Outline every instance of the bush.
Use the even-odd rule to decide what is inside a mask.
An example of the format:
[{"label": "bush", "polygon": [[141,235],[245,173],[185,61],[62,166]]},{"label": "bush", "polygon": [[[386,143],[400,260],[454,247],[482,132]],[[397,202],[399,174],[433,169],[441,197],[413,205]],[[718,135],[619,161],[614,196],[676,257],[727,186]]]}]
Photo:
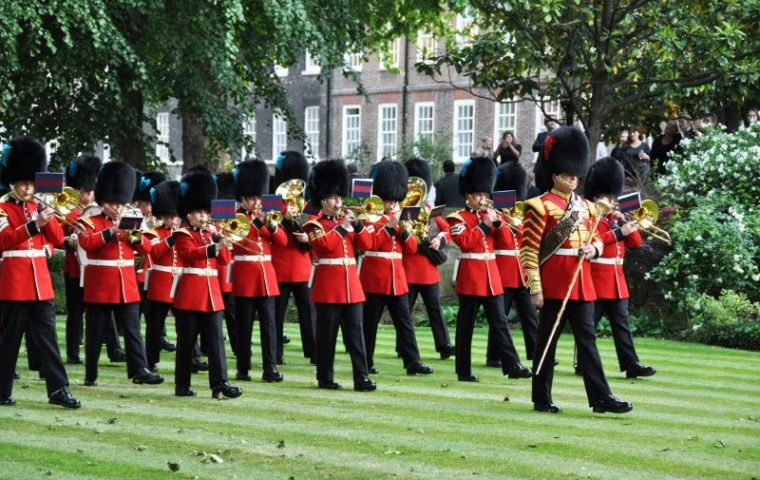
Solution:
[{"label": "bush", "polygon": [[704,343],[753,350],[760,350],[760,303],[750,301],[746,295],[730,290],[724,290],[717,299],[705,294],[692,296],[688,304],[692,327],[685,333],[685,337]]}]

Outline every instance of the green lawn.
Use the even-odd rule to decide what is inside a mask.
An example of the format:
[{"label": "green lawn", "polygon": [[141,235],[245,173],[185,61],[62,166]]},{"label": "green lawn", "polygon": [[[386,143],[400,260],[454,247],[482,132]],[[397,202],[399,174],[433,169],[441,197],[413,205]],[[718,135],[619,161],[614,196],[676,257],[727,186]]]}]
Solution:
[{"label": "green lawn", "polygon": [[[593,414],[587,406],[582,381],[571,373],[572,344],[567,334],[560,341],[553,399],[565,409],[559,416],[532,412],[529,380],[508,380],[496,370],[484,368],[485,330],[476,331],[474,343],[475,373],[481,377],[481,384],[460,384],[455,380],[453,360],[436,360],[429,328],[417,329],[424,359],[437,370],[428,378],[406,376],[393,352],[393,328],[381,327],[376,363],[378,390],[373,393],[353,393],[348,355],[337,355],[336,378],[348,389],[337,392],[317,390],[312,367],[301,357],[297,328],[292,324],[285,326],[293,341],[286,349],[285,381],[281,384],[241,383],[246,392],[239,400],[211,400],[205,373],[193,376],[197,399],[179,399],[173,396],[173,354],[163,354],[162,372],[169,381],[157,387],[136,386],[127,381],[124,364],[108,364],[104,350],[98,388],[82,388],[83,367],[68,367],[74,391],[84,408],[73,412],[47,405],[43,383],[27,370],[25,357],[19,360],[20,379],[14,389],[17,406],[0,410],[0,479],[64,478],[201,479],[256,479],[507,478],[546,479],[562,478],[637,479],[651,478],[748,479],[760,477],[760,354],[653,339],[636,339],[640,357],[660,370],[654,378],[629,381],[619,372],[611,339],[600,339],[599,343],[610,384],[617,395],[634,403],[634,411],[628,415]],[[515,331],[515,339],[523,355],[522,335]],[[259,348],[254,346],[254,364],[260,360]],[[168,462],[178,464],[180,470],[171,473]]]}]

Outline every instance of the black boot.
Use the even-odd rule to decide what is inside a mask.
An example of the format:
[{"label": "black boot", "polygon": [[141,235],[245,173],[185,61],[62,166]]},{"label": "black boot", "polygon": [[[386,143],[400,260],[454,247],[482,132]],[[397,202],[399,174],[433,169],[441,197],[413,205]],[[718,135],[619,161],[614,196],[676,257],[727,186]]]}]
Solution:
[{"label": "black boot", "polygon": [[275,383],[283,381],[283,376],[277,369],[274,365],[270,365],[265,367],[261,377],[263,381],[271,383]]},{"label": "black boot", "polygon": [[229,398],[236,398],[242,395],[243,391],[238,387],[233,385],[226,381],[216,384],[212,389],[212,398],[219,399],[220,395]]},{"label": "black boot", "polygon": [[49,398],[49,404],[59,405],[65,408],[76,409],[81,408],[81,403],[72,395],[67,386],[64,386],[53,392]]},{"label": "black boot", "polygon": [[132,380],[134,384],[147,384],[154,385],[163,383],[164,379],[161,376],[150,371],[146,368],[143,368],[135,374]]},{"label": "black boot", "polygon": [[625,413],[630,412],[633,408],[631,402],[622,401],[613,395],[610,395],[603,399],[593,403],[592,407],[594,413],[604,413],[608,412],[613,413]]},{"label": "black boot", "polygon": [[367,392],[376,390],[376,384],[367,377],[362,377],[362,378],[354,382],[354,390],[357,391]]}]

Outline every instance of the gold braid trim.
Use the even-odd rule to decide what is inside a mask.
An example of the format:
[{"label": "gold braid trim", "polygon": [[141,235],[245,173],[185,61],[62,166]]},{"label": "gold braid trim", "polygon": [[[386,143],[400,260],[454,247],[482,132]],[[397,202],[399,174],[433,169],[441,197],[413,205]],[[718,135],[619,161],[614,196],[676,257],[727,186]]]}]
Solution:
[{"label": "gold braid trim", "polygon": [[539,266],[539,256],[541,241],[545,226],[545,217],[546,211],[540,198],[532,198],[525,202],[523,237],[522,245],[520,249],[520,254],[527,277],[530,294],[542,293],[542,287]]}]

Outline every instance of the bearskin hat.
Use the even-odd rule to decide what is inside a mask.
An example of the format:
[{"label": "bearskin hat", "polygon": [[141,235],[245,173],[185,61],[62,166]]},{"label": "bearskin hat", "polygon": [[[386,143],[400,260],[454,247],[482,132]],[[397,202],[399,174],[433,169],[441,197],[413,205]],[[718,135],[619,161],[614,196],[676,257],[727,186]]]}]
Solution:
[{"label": "bearskin hat", "polygon": [[508,162],[498,168],[495,189],[496,191],[511,190],[516,190],[516,198],[519,202],[526,199],[528,185],[527,178],[527,173],[523,167],[517,162]]},{"label": "bearskin hat", "polygon": [[230,172],[221,172],[214,175],[215,179],[217,183],[218,191],[218,198],[223,199],[235,199],[235,182],[233,174]]},{"label": "bearskin hat", "polygon": [[150,171],[137,176],[137,181],[133,197],[133,201],[150,201],[150,189],[167,179],[164,173],[157,171]]},{"label": "bearskin hat", "polygon": [[625,177],[622,163],[611,157],[605,157],[592,164],[586,175],[584,190],[584,195],[586,199],[591,200],[598,196],[605,195],[610,195],[616,197],[620,196],[623,191]]},{"label": "bearskin hat", "polygon": [[496,166],[490,158],[486,157],[472,157],[465,162],[460,169],[458,186],[460,195],[465,196],[470,193],[483,192],[492,193],[496,179]]},{"label": "bearskin hat", "polygon": [[155,217],[179,215],[178,207],[179,191],[179,182],[172,180],[167,180],[159,183],[150,189],[149,195],[152,206],[152,212]]},{"label": "bearskin hat", "polygon": [[568,174],[580,177],[585,175],[589,167],[590,150],[588,140],[584,132],[576,128],[570,127],[561,127],[552,131],[546,138],[543,151],[544,169],[547,174]]},{"label": "bearskin hat", "polygon": [[134,190],[136,179],[136,174],[134,168],[129,164],[119,161],[112,161],[104,164],[100,170],[96,181],[95,190],[95,198],[97,203],[101,205],[105,203],[127,204],[131,201]]},{"label": "bearskin hat", "polygon": [[65,172],[66,185],[78,190],[87,191],[93,191],[95,187],[97,176],[102,165],[102,161],[99,157],[91,155],[80,155],[70,162]]},{"label": "bearskin hat", "polygon": [[374,181],[372,189],[373,194],[378,196],[386,201],[392,200],[399,201],[404,199],[408,191],[408,174],[406,168],[402,163],[395,161],[385,161],[378,164],[373,173],[372,177]]},{"label": "bearskin hat", "polygon": [[1,182],[9,186],[20,181],[34,181],[36,173],[46,171],[47,165],[47,158],[45,147],[38,141],[31,137],[18,137],[3,146],[2,157],[0,161],[4,167],[2,170],[2,177]]},{"label": "bearskin hat", "polygon": [[275,165],[274,181],[272,187],[275,188],[284,182],[293,179],[299,179],[304,181],[308,180],[310,168],[307,160],[301,153],[294,151],[283,151],[277,158]]},{"label": "bearskin hat", "polygon": [[424,180],[429,191],[432,186],[432,171],[429,162],[425,160],[417,158],[413,158],[406,161],[404,164],[407,170],[409,177],[418,177]]},{"label": "bearskin hat", "polygon": [[235,196],[239,199],[243,197],[255,196],[259,197],[269,192],[269,185],[270,175],[268,167],[264,161],[260,160],[247,160],[237,165],[232,171],[235,181]]},{"label": "bearskin hat", "polygon": [[179,193],[178,208],[180,215],[184,216],[194,211],[203,210],[210,212],[212,200],[216,199],[218,191],[217,184],[212,174],[196,170],[196,171],[186,173],[181,179],[179,183]]},{"label": "bearskin hat", "polygon": [[343,197],[348,196],[350,187],[349,175],[343,160],[325,160],[317,163],[312,170],[307,185],[307,190],[309,202],[318,208],[321,203],[322,199],[330,195],[337,195]]}]

